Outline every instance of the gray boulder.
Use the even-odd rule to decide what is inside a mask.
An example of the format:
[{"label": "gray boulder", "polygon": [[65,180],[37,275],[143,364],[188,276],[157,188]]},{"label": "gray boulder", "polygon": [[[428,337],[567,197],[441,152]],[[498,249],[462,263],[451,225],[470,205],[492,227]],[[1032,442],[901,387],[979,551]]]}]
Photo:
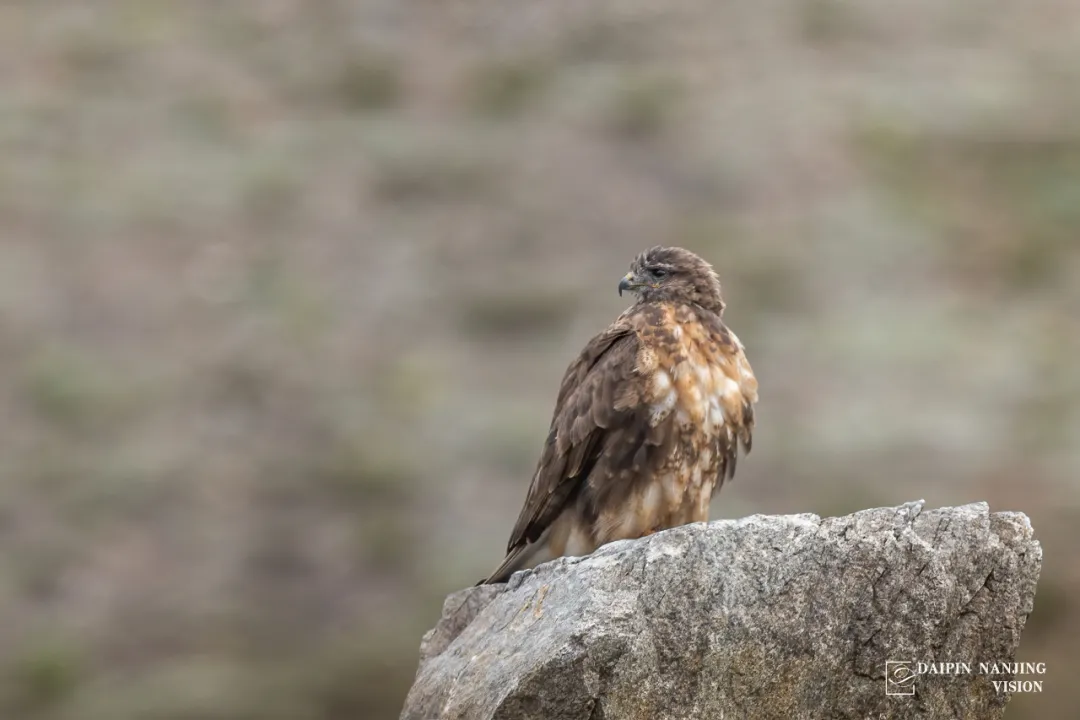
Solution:
[{"label": "gray boulder", "polygon": [[899,507],[866,510],[844,517],[823,519],[814,515],[758,516],[678,527],[640,540],[613,543],[584,558],[563,558],[514,575],[508,584],[469,588],[448,597],[440,623],[423,638],[420,667],[401,716],[405,720],[571,720],[743,719],[1000,718],[1011,695],[997,682],[1034,678],[1011,666],[1025,621],[1032,608],[1042,555],[1027,516],[1015,512],[990,513],[985,503],[923,512],[921,501]]}]

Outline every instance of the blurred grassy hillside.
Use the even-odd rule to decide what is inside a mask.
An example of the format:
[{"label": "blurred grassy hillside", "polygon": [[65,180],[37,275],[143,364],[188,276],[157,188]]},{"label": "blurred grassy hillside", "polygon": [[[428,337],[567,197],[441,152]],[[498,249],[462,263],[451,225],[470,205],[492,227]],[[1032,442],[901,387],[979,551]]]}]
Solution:
[{"label": "blurred grassy hillside", "polygon": [[745,343],[762,387],[754,452],[715,502],[714,517],[805,511],[828,515],[924,497],[930,507],[987,499],[994,510],[1027,511],[1045,548],[1045,569],[1020,656],[1048,664],[1045,693],[1014,698],[1009,720],[1076,718],[1080,689],[1068,672],[1078,666],[1080,563],[1080,88],[1080,4],[1067,2],[875,1],[494,2],[54,0],[0,5],[0,548],[0,717],[22,720],[322,720],[395,718],[413,674],[420,634],[436,620],[443,596],[478,579],[499,560],[543,440],[560,376],[580,346],[625,307],[614,288],[634,254],[654,244],[685,244],[714,262],[725,285],[729,322]]}]

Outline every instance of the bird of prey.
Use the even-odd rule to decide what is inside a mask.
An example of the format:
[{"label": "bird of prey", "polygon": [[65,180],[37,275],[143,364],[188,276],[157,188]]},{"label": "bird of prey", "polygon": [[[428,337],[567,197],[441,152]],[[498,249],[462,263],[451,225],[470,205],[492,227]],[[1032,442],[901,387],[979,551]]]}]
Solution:
[{"label": "bird of prey", "polygon": [[747,454],[751,448],[758,385],[738,337],[721,321],[725,306],[719,280],[711,266],[696,254],[679,247],[654,247],[636,256],[617,290],[636,293],[636,301],[607,329],[594,337],[569,366],[561,383],[550,428],[523,507],[509,539],[506,557],[482,584],[506,582],[512,573],[561,556],[582,556],[611,541],[636,538],[690,522],[707,521],[711,496],[734,475],[739,443]]}]

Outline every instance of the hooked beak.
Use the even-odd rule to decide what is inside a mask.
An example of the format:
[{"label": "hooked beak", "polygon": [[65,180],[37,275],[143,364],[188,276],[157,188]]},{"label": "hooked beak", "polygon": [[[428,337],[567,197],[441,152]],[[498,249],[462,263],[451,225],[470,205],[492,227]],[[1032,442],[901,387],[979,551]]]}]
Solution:
[{"label": "hooked beak", "polygon": [[624,291],[632,291],[641,285],[641,283],[634,281],[636,280],[632,272],[628,272],[620,281],[618,285],[618,291],[620,298]]}]

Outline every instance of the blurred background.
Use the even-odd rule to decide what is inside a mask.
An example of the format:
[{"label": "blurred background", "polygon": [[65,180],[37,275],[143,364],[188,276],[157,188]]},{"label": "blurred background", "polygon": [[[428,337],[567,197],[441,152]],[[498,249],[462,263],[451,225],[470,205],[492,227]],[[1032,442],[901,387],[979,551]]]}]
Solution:
[{"label": "blurred background", "polygon": [[414,673],[421,634],[437,620],[444,595],[474,582],[499,562],[545,435],[560,377],[581,346],[626,307],[615,287],[635,253],[655,244],[684,244],[713,262],[723,279],[730,323],[743,341],[762,387],[754,451],[714,504],[714,518],[799,511],[830,515],[922,498],[932,507],[987,500],[993,509],[1026,511],[1045,549],[1044,571],[1018,659],[1048,663],[1043,694],[1014,696],[1010,720],[1076,718],[1080,570],[1080,3],[1055,0],[646,2],[345,0],[4,2],[0,11],[0,711],[3,720],[320,720],[396,718]]}]

